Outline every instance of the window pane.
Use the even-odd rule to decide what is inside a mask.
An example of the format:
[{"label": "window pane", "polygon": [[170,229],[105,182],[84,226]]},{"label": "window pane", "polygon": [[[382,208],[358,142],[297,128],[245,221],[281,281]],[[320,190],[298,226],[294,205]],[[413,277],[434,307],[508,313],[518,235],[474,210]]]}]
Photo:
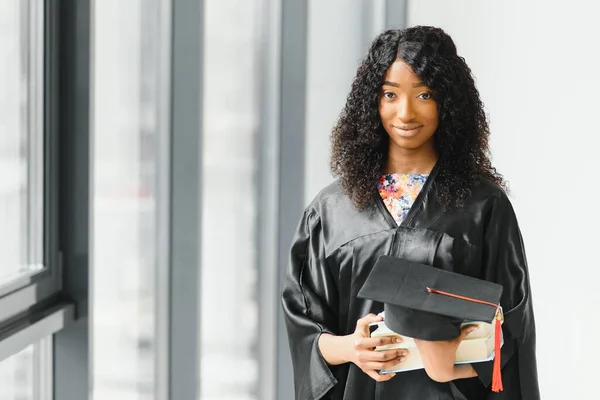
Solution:
[{"label": "window pane", "polygon": [[[256,197],[257,151],[259,116],[259,66],[262,1],[221,0],[205,2],[204,93],[203,184],[201,301],[201,400],[236,400],[257,399],[258,381],[257,338],[258,324],[256,247],[255,249],[257,201]],[[218,321],[218,335],[215,335],[215,321]],[[222,373],[231,370],[234,365],[235,373]]]},{"label": "window pane", "polygon": [[34,400],[34,365],[37,359],[34,345],[31,345],[20,352],[0,362],[0,399],[5,400]]},{"label": "window pane", "polygon": [[93,333],[93,398],[97,400],[112,399],[154,399],[155,333],[155,287],[154,280],[156,272],[155,235],[156,193],[155,189],[157,124],[158,107],[157,86],[159,30],[157,26],[159,19],[158,1],[138,0],[104,0],[94,2],[94,87],[93,246],[93,272],[92,305],[94,310]]},{"label": "window pane", "polygon": [[0,2],[0,82],[0,222],[0,287],[24,275],[39,272],[41,260],[41,183],[36,172],[43,162],[39,154],[33,151],[41,145],[41,133],[34,122],[35,114],[38,110],[34,105],[36,99],[32,94],[32,88],[36,87],[36,66],[34,61],[30,59],[30,53],[36,44],[31,34],[29,1],[6,0]]}]

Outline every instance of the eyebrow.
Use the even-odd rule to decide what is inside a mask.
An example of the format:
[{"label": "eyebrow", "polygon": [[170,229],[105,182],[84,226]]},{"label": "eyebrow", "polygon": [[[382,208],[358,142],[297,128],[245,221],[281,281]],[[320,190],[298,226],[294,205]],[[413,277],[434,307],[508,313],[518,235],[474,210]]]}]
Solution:
[{"label": "eyebrow", "polygon": [[[384,81],[382,85],[383,86],[388,86],[399,87],[401,86],[397,83],[389,81]],[[426,86],[427,85],[423,82],[413,83],[412,86],[413,88],[422,87]]]}]

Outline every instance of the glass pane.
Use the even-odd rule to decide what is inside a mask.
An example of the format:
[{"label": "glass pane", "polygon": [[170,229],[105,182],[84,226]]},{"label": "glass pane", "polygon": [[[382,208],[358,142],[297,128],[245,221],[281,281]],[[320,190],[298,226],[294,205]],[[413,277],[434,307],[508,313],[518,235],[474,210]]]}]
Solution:
[{"label": "glass pane", "polygon": [[[31,215],[32,206],[38,204],[41,193],[37,180],[32,179],[32,174],[44,161],[36,157],[31,157],[32,146],[41,143],[41,132],[35,130],[35,126],[31,124],[33,111],[31,94],[31,84],[34,77],[29,55],[31,50],[28,1],[14,0],[0,1],[0,98],[0,222],[0,287],[24,275],[40,271],[37,265],[41,262],[39,249],[31,249],[30,245],[34,246],[40,243],[41,231],[30,232],[28,227],[35,223],[40,226],[41,215]],[[39,251],[32,254],[32,250]]]},{"label": "glass pane", "polygon": [[[256,250],[255,246],[257,205],[256,190],[258,128],[260,120],[258,104],[260,82],[259,65],[263,1],[222,0],[205,2],[204,76],[203,201],[202,227],[201,316],[201,400],[236,400],[257,399],[258,370],[257,349],[258,315]],[[215,335],[214,321],[219,321],[218,335]],[[235,364],[235,374],[222,372],[231,370]],[[235,251],[231,251],[231,243],[235,243]]]},{"label": "glass pane", "polygon": [[156,152],[158,103],[157,88],[159,30],[158,26],[159,16],[158,0],[104,0],[94,2],[94,92],[93,241],[93,310],[93,398],[97,400],[112,399],[129,400],[154,399],[155,333],[155,288],[154,279],[156,272],[155,236],[156,192]]},{"label": "glass pane", "polygon": [[0,362],[0,399],[5,400],[34,400],[35,370],[34,366],[37,360],[35,348],[32,344],[20,352]]}]

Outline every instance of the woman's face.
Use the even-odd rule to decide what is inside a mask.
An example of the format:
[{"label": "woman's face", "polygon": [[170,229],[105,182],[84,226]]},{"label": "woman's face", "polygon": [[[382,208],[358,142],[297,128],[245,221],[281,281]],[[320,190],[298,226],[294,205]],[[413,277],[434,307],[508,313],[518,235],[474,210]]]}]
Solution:
[{"label": "woman's face", "polygon": [[390,147],[396,146],[408,150],[418,149],[426,145],[432,145],[434,134],[438,126],[438,110],[437,105],[432,96],[432,92],[411,69],[407,64],[397,59],[387,71],[381,89],[379,100],[379,112],[383,127],[391,139]]}]

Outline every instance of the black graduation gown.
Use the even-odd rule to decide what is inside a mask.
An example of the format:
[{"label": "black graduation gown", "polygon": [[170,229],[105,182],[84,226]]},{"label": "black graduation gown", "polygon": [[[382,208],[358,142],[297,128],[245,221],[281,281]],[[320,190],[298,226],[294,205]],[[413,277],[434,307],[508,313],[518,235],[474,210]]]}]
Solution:
[{"label": "black graduation gown", "polygon": [[[294,369],[295,398],[299,400],[331,399],[336,400],[428,400],[484,400],[488,399],[539,400],[535,347],[535,328],[527,264],[521,236],[513,209],[504,191],[490,180],[484,180],[474,188],[464,208],[443,212],[436,198],[436,165],[403,223],[398,227],[382,201],[377,201],[368,209],[361,212],[355,208],[336,182],[325,188],[305,210],[293,239],[289,264],[283,288],[282,301]],[[356,321],[369,313],[377,313],[383,311],[383,304],[356,297],[378,257],[383,254],[399,257],[501,284],[504,289],[501,302],[505,315],[503,327],[505,342],[501,354],[504,391],[496,394],[490,390],[493,362],[472,364],[479,377],[438,384],[422,370],[400,373],[389,381],[378,384],[352,363],[329,367],[318,349],[318,337],[325,332],[336,335],[345,335],[354,332]]]}]

